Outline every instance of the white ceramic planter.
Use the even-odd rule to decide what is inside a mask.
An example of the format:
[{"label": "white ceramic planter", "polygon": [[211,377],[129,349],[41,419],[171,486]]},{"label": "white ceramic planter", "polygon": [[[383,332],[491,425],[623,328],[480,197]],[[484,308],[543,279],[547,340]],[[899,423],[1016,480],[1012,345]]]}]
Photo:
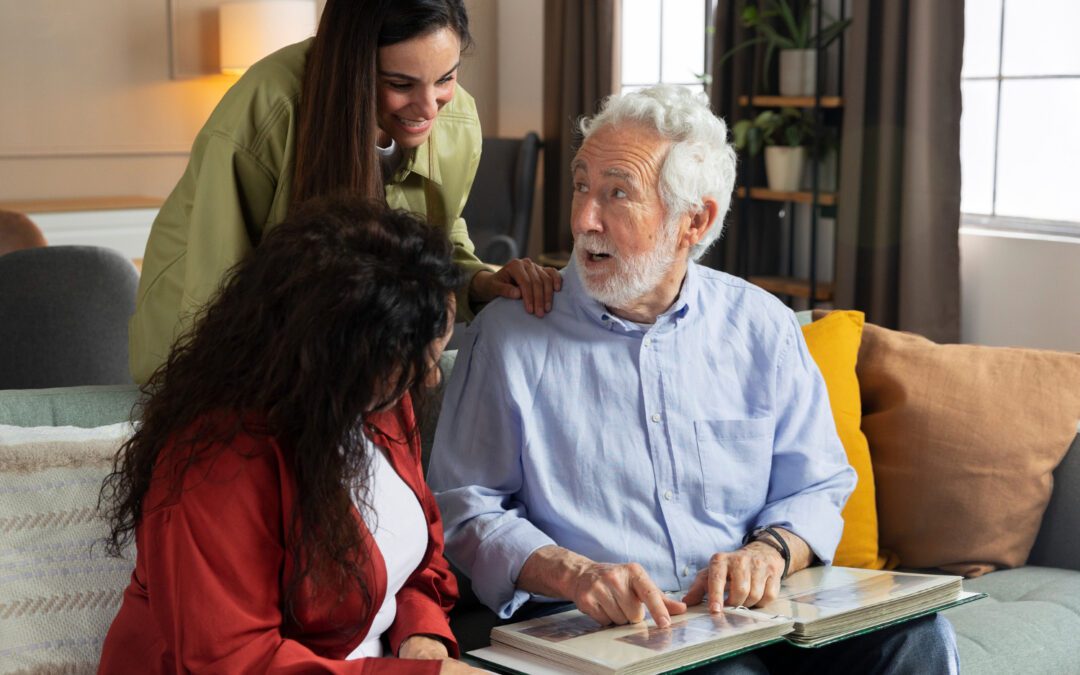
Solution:
[{"label": "white ceramic planter", "polygon": [[783,96],[814,96],[816,80],[816,67],[817,51],[812,49],[792,50],[780,50],[779,61],[779,93]]},{"label": "white ceramic planter", "polygon": [[771,191],[791,192],[800,190],[802,172],[806,158],[807,150],[805,146],[794,147],[773,145],[765,147],[765,166],[768,186]]}]

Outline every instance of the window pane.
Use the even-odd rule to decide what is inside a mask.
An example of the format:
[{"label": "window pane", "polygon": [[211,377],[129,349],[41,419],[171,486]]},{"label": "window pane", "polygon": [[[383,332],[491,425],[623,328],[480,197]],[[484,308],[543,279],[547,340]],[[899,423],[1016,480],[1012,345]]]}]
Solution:
[{"label": "window pane", "polygon": [[705,8],[702,0],[663,0],[662,82],[695,82],[697,75],[704,73],[705,27]]},{"label": "window pane", "polygon": [[1080,26],[1080,3],[1075,0],[1009,0],[1005,5],[1005,23],[1002,70],[1004,75],[1057,75],[1061,74],[1080,75],[1080,50],[1077,43],[1077,31]]},{"label": "window pane", "polygon": [[961,211],[966,213],[989,214],[993,213],[993,174],[997,81],[965,81],[961,83],[963,112],[961,119],[960,153],[962,177],[961,184]]},{"label": "window pane", "polygon": [[635,84],[659,82],[660,41],[659,30],[661,4],[660,0],[623,0],[622,7],[621,82]]},{"label": "window pane", "polygon": [[1032,80],[1004,81],[1002,85],[1001,118],[999,136],[997,214],[1038,219],[1080,222],[1080,201],[1077,197],[1076,153],[1080,146],[1080,79],[1040,79]]},{"label": "window pane", "polygon": [[999,63],[1000,32],[1002,0],[965,0],[965,26],[962,77],[997,76]]}]

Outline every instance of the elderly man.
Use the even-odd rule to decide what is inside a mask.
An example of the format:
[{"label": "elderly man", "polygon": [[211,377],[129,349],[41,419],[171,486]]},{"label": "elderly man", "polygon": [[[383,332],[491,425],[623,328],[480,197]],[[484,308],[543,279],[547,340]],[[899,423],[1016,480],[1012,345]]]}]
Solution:
[{"label": "elderly man", "polygon": [[[736,160],[724,126],[698,97],[681,88],[660,86],[609,100],[594,119],[582,124],[584,140],[572,164],[574,251],[552,313],[537,321],[514,303],[495,301],[469,327],[445,396],[429,475],[445,519],[448,555],[470,576],[477,596],[505,619],[530,600],[563,599],[603,624],[642,621],[646,608],[659,626],[706,597],[713,612],[726,605],[755,605],[775,599],[783,575],[832,558],[843,528],[840,512],[856,481],[835,432],[824,382],[806,348],[795,316],[770,294],[735,278],[694,263],[720,232],[734,183]],[[955,645],[946,620],[931,618],[815,651],[773,646],[724,664],[723,668],[787,671],[795,664],[817,670],[948,672],[956,667]],[[681,602],[664,593],[681,592]]]}]

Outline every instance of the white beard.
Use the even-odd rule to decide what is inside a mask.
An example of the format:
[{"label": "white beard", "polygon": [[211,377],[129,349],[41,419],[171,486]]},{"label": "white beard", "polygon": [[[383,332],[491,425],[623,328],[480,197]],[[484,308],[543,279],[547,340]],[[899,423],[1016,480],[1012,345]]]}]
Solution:
[{"label": "white beard", "polygon": [[[597,233],[585,233],[575,237],[573,255],[577,260],[576,271],[588,295],[609,308],[617,309],[630,307],[659,286],[663,278],[671,269],[677,260],[675,241],[677,229],[674,223],[666,223],[661,229],[660,237],[651,251],[633,256],[622,256],[616,253],[605,237]],[[605,275],[601,273],[591,273],[584,267],[590,252],[609,253],[616,264],[614,271]]]}]

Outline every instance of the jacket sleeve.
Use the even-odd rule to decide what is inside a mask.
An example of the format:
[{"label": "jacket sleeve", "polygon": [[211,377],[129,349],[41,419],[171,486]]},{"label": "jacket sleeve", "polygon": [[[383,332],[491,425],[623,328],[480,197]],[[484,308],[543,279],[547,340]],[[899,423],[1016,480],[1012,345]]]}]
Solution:
[{"label": "jacket sleeve", "polygon": [[[419,433],[408,433],[409,445],[407,451],[411,459],[408,465],[413,474],[407,478],[416,488],[428,527],[428,548],[423,561],[406,581],[397,594],[397,614],[394,622],[386,632],[392,653],[398,653],[401,643],[411,636],[419,634],[440,638],[446,644],[451,656],[457,658],[460,650],[448,624],[448,614],[458,597],[457,581],[444,556],[444,545],[442,521],[435,499],[423,476]],[[416,423],[410,397],[406,396],[401,405],[405,429],[415,429]]]},{"label": "jacket sleeve", "polygon": [[208,130],[197,139],[187,169],[155,220],[147,247],[136,310],[131,322],[131,366],[135,382],[143,383],[166,358],[175,339],[191,326],[192,318],[218,290],[227,271],[250,253],[260,238],[274,200],[278,182],[277,176],[253,155],[222,134]]},{"label": "jacket sleeve", "polygon": [[304,644],[282,636],[282,572],[286,555],[282,532],[282,503],[278,465],[272,452],[253,452],[247,447],[221,452],[213,462],[198,464],[189,469],[183,490],[175,502],[144,515],[138,549],[152,614],[167,645],[165,653],[172,657],[174,672],[215,673],[265,672],[298,673],[437,673],[441,667],[438,661],[383,659],[340,660],[319,656]]}]

